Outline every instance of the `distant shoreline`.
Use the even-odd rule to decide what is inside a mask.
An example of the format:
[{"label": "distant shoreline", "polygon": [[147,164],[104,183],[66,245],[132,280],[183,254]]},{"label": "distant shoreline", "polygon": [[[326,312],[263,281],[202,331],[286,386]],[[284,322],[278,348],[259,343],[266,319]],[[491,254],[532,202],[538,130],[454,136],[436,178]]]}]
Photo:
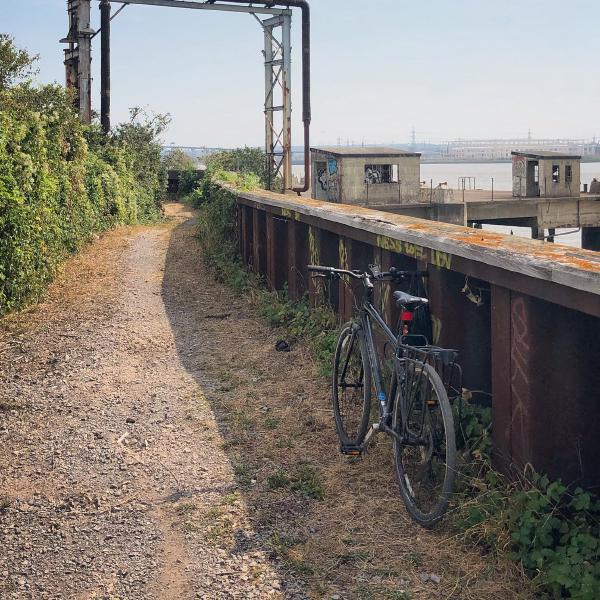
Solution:
[{"label": "distant shoreline", "polygon": [[[436,158],[432,159],[425,159],[421,158],[421,164],[502,164],[511,163],[511,159],[506,159],[502,160],[498,159],[491,160],[481,159],[477,160],[473,159],[440,159]],[[581,163],[600,163],[600,156],[597,158],[587,157],[581,159]],[[293,160],[292,165],[303,166],[305,162],[297,160]]]}]

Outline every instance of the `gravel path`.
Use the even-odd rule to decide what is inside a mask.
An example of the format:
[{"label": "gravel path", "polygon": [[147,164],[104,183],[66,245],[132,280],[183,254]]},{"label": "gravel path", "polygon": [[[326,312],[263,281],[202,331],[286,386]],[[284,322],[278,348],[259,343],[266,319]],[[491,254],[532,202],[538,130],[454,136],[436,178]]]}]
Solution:
[{"label": "gravel path", "polygon": [[[5,320],[0,338],[0,497],[0,598],[100,598],[104,599],[279,598],[287,586],[288,596],[304,597],[300,589],[284,582],[266,552],[242,542],[254,536],[247,510],[238,494],[232,467],[222,447],[216,422],[203,391],[215,385],[180,360],[171,322],[196,300],[179,298],[162,284],[166,257],[173,228],[191,215],[178,205],[169,206],[173,220],[165,226],[111,232],[69,265],[63,280],[51,290],[47,302],[23,314]],[[202,331],[191,330],[193,341],[186,350],[191,358],[202,349]],[[206,296],[202,311],[223,311],[218,293]],[[240,543],[233,547],[215,524],[233,533]],[[194,524],[187,520],[194,512]]]}]

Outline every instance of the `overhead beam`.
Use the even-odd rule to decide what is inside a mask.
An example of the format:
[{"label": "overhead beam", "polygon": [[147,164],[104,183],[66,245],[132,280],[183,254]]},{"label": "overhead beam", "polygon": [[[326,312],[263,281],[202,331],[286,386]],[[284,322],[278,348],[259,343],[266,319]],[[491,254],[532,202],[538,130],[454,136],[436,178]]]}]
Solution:
[{"label": "overhead beam", "polygon": [[206,10],[233,12],[256,14],[279,15],[290,15],[292,10],[280,8],[270,8],[263,6],[245,6],[220,3],[195,2],[190,0],[128,0],[122,4],[130,4],[171,7]]}]

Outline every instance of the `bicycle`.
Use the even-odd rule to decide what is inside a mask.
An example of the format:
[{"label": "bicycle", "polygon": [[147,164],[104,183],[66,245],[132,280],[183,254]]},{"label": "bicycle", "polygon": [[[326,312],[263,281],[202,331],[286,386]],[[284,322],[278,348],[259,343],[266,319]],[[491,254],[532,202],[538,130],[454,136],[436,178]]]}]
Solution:
[{"label": "bicycle", "polygon": [[[439,364],[448,364],[456,359],[457,351],[431,346],[425,336],[394,334],[373,304],[374,284],[386,281],[399,282],[423,273],[394,269],[382,273],[378,266],[370,266],[368,271],[347,270],[309,264],[308,269],[314,277],[323,277],[335,280],[345,277],[361,281],[363,285],[363,294],[353,320],[343,326],[336,347],[333,364],[332,397],[336,428],[342,453],[352,456],[361,456],[376,432],[384,432],[392,438],[395,468],[401,495],[411,517],[422,526],[431,527],[443,517],[453,490],[456,466],[455,433],[451,407],[445,387],[435,367]],[[387,393],[384,386],[381,364],[374,339],[373,324],[377,326],[393,349],[393,366]],[[396,290],[393,296],[402,311],[415,310],[428,303],[427,299]],[[369,427],[373,387],[378,402],[379,420]]]}]

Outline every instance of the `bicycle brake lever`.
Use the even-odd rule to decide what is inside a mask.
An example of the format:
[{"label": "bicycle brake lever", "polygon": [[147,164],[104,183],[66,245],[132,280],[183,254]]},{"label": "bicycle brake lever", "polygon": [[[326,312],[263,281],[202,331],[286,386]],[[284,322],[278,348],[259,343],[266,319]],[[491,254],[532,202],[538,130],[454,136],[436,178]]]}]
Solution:
[{"label": "bicycle brake lever", "polygon": [[369,272],[370,270],[372,276],[376,279],[380,279],[382,276],[382,272],[379,266],[375,264],[371,265],[369,265]]}]

